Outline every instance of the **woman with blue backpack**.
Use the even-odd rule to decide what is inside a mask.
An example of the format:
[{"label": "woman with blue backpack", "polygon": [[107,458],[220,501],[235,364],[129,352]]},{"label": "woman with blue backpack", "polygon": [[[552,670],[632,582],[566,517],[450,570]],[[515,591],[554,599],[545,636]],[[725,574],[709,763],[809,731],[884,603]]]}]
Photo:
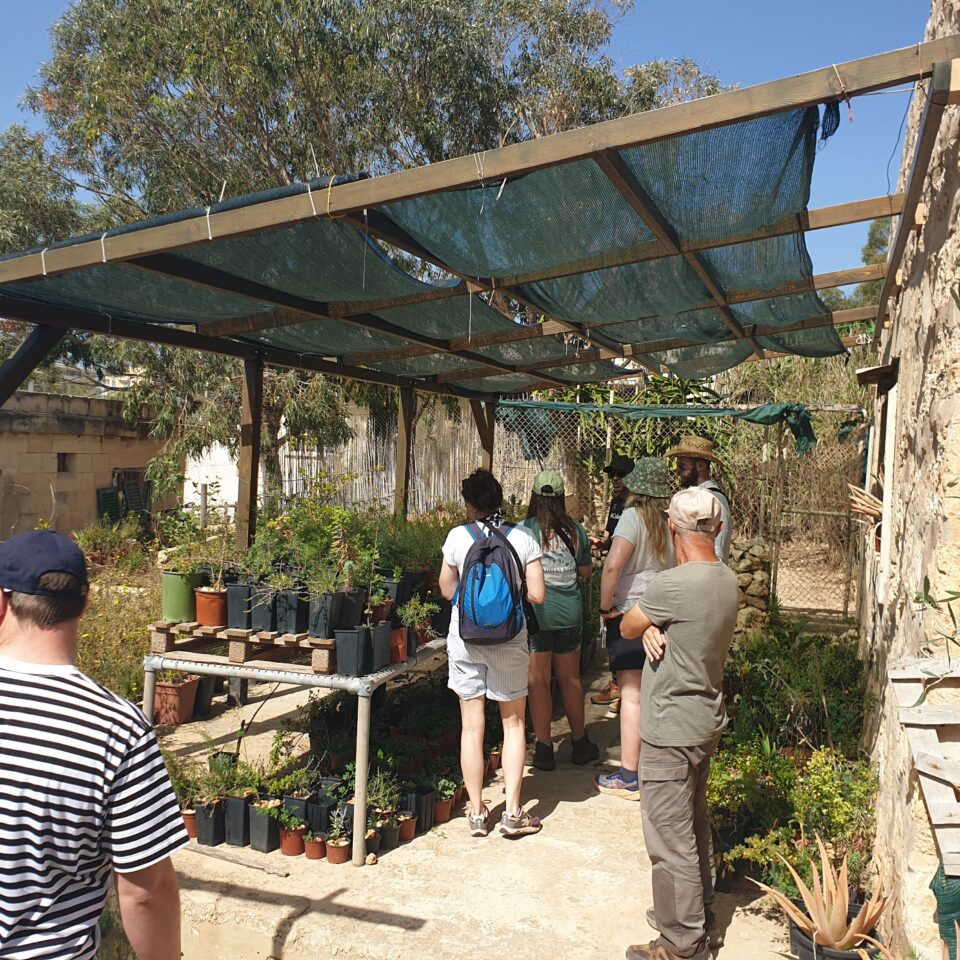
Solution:
[{"label": "woman with blue backpack", "polygon": [[529,664],[528,625],[535,617],[530,604],[543,604],[545,592],[540,544],[528,530],[505,521],[499,512],[504,498],[501,485],[489,471],[479,469],[461,482],[468,523],[451,529],[444,544],[439,584],[442,595],[453,603],[447,642],[449,686],[461,700],[461,767],[469,799],[468,824],[472,836],[486,836],[489,831],[489,810],[483,802],[485,698],[498,702],[504,734],[502,758],[506,803],[500,822],[500,833],[511,838],[539,832],[540,820],[523,810],[520,800],[526,750],[525,715]]},{"label": "woman with blue backpack", "polygon": [[527,518],[523,522],[541,544],[546,594],[544,603],[537,613],[539,631],[530,634],[529,705],[535,736],[533,764],[538,770],[555,770],[556,762],[551,735],[552,696],[551,681],[555,674],[570,728],[572,745],[571,761],[579,766],[598,759],[599,749],[589,738],[585,728],[584,696],[580,678],[580,656],[583,627],[583,605],[578,578],[589,579],[593,571],[589,540],[584,527],[566,513],[564,480],[560,474],[545,469],[534,478]]}]

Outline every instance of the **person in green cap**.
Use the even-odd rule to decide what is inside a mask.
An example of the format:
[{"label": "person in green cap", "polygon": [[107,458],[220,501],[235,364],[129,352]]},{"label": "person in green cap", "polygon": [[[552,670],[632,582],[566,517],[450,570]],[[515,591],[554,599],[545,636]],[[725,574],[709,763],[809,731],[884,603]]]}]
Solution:
[{"label": "person in green cap", "polygon": [[592,571],[589,539],[583,526],[567,514],[565,507],[564,479],[555,471],[543,470],[534,479],[527,517],[522,523],[541,544],[546,597],[537,614],[540,629],[529,637],[530,653],[528,680],[528,699],[536,740],[532,765],[541,770],[554,770],[556,763],[551,734],[552,695],[551,678],[556,675],[571,732],[573,764],[583,765],[599,758],[599,747],[591,742],[585,728],[584,696],[579,673],[583,620],[582,599],[577,577],[590,578]]},{"label": "person in green cap", "polygon": [[616,673],[621,689],[620,727],[621,735],[621,763],[619,771],[599,776],[596,780],[599,792],[635,801],[640,797],[638,774],[640,747],[640,687],[645,655],[642,645],[624,640],[619,631],[624,614],[635,605],[658,573],[675,565],[675,558],[665,515],[672,493],[667,465],[659,458],[640,458],[623,482],[628,492],[623,513],[614,533],[602,573],[599,611],[605,622],[610,666]]}]

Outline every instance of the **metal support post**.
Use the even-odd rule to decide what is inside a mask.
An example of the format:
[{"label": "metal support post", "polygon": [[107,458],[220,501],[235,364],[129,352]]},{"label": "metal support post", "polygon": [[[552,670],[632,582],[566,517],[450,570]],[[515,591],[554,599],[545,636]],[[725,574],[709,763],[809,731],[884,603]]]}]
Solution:
[{"label": "metal support post", "polygon": [[365,838],[368,776],[369,770],[369,740],[371,720],[371,699],[372,691],[358,693],[355,769],[354,812],[353,818],[352,861],[355,866],[364,866],[366,853]]},{"label": "metal support post", "polygon": [[143,696],[143,704],[142,709],[147,722],[152,725],[154,717],[155,691],[157,678],[157,669],[148,663],[145,666]]}]

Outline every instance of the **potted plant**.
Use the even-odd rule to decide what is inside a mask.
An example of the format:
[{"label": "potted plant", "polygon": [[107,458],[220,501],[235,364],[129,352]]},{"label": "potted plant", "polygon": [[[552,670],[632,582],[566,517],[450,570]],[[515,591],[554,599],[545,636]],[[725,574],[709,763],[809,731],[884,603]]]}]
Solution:
[{"label": "potted plant", "polygon": [[327,861],[333,864],[342,864],[348,862],[350,858],[349,840],[347,836],[345,826],[347,813],[345,806],[339,805],[332,813],[330,819],[330,828],[326,843],[327,851]]},{"label": "potted plant", "polygon": [[179,756],[171,751],[163,750],[163,758],[170,781],[181,810],[188,836],[195,840],[197,835],[196,816],[196,806],[199,793],[202,770],[195,760]]},{"label": "potted plant", "polygon": [[400,842],[406,842],[414,839],[416,832],[417,819],[416,814],[411,811],[405,810],[399,810],[396,815],[399,825],[399,833],[398,838]]},{"label": "potted plant", "polygon": [[[892,956],[875,936],[876,923],[888,903],[889,897],[881,895],[868,899],[851,918],[850,912],[847,856],[844,857],[838,874],[819,835],[817,841],[820,853],[822,874],[811,860],[812,884],[809,888],[790,863],[780,856],[792,876],[805,909],[799,907],[781,892],[759,881],[752,880],[773,898],[796,928],[795,936],[798,960],[814,960],[819,957],[835,960],[861,960],[866,956],[880,956],[892,960]],[[882,889],[882,873],[877,884],[878,891]]]},{"label": "potted plant", "polygon": [[309,599],[308,634],[325,639],[333,639],[335,626],[340,620],[344,594],[338,591],[340,577],[336,565],[330,562],[318,563],[312,570],[307,580]]},{"label": "potted plant", "polygon": [[434,783],[435,795],[433,815],[434,824],[447,823],[451,819],[454,798],[456,790],[456,782],[442,775],[435,778]]},{"label": "potted plant", "polygon": [[200,678],[196,675],[173,671],[161,671],[157,680],[154,697],[154,723],[161,725],[178,725],[187,722],[191,719]]},{"label": "potted plant", "polygon": [[281,802],[280,798],[263,798],[254,801],[250,810],[250,844],[253,849],[264,853],[268,853],[278,848],[280,843],[278,822],[271,814],[272,810],[281,808]]},{"label": "potted plant", "polygon": [[310,782],[313,777],[313,771],[308,767],[301,767],[283,776],[278,784],[278,791],[282,794],[284,808],[302,820],[307,820],[307,805],[315,800],[316,794],[310,787]]},{"label": "potted plant", "polygon": [[279,632],[293,634],[306,632],[308,623],[309,603],[302,587],[290,573],[279,572],[272,575],[269,582],[275,594],[276,614],[276,628]]},{"label": "potted plant", "polygon": [[365,848],[367,853],[372,853],[377,854],[380,849],[380,833],[376,826],[378,815],[372,810],[368,812],[367,821],[367,828],[365,832]]},{"label": "potted plant", "polygon": [[270,807],[269,814],[276,822],[279,828],[279,842],[281,853],[287,856],[298,856],[304,854],[304,835],[306,831],[306,825],[304,821],[282,806]]},{"label": "potted plant", "polygon": [[325,852],[325,840],[322,835],[314,833],[308,829],[303,835],[304,852],[307,859],[319,860],[324,858]]},{"label": "potted plant", "polygon": [[368,782],[367,795],[368,806],[381,816],[394,814],[400,802],[400,791],[397,779],[390,771],[381,768],[377,770]]},{"label": "potted plant", "polygon": [[[226,763],[220,760],[226,770],[230,772],[230,782],[226,789],[225,810],[225,840],[228,845],[244,847],[250,843],[250,807],[258,795],[259,775],[257,771],[248,765],[239,763]],[[235,757],[235,754],[219,753],[209,757],[211,763],[215,757]]]},{"label": "potted plant", "polygon": [[356,677],[363,676],[373,671],[373,648],[369,625],[361,625],[346,629],[335,629],[337,665],[337,673],[343,676]]},{"label": "potted plant", "polygon": [[220,767],[214,771],[208,771],[202,782],[196,810],[197,836],[198,843],[202,845],[217,846],[225,842],[225,801],[228,778],[222,775]]},{"label": "potted plant", "polygon": [[421,834],[430,830],[433,825],[433,816],[435,793],[433,786],[425,780],[421,780],[413,785],[402,798],[401,804],[404,809],[413,812],[416,820],[416,834]]},{"label": "potted plant", "polygon": [[376,827],[380,834],[380,849],[385,851],[393,849],[399,844],[399,837],[400,823],[396,816],[391,815],[380,817],[376,822]]},{"label": "potted plant", "polygon": [[200,559],[196,556],[195,545],[201,534],[194,516],[181,510],[161,518],[158,527],[158,537],[164,546],[158,553],[158,564],[162,572],[162,615],[164,620],[171,622],[189,622],[196,620],[195,589],[205,583],[205,576]]},{"label": "potted plant", "polygon": [[422,600],[419,596],[414,595],[404,604],[399,608],[397,612],[401,622],[407,629],[407,655],[412,656],[415,652],[416,647],[428,639],[431,619],[440,609],[436,603]]}]

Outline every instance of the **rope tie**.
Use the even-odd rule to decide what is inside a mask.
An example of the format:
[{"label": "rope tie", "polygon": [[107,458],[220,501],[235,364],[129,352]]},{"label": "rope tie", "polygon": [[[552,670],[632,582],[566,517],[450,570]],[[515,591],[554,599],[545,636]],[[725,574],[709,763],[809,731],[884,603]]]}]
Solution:
[{"label": "rope tie", "polygon": [[369,245],[368,224],[368,212],[366,207],[363,211],[364,219],[364,240],[363,251],[362,274],[362,291],[365,291],[366,266],[367,250]]},{"label": "rope tie", "polygon": [[101,236],[100,240],[102,259],[102,263],[107,263],[107,259],[105,247],[105,239],[107,232],[105,231]]},{"label": "rope tie", "polygon": [[206,221],[208,236],[208,240],[211,241],[213,240],[212,227],[210,215],[211,211],[211,207],[207,205],[206,210]]},{"label": "rope tie", "polygon": [[848,108],[849,120],[851,124],[854,122],[851,98],[847,92],[842,78],[835,64],[833,64],[832,67],[837,78],[840,89],[840,93]]},{"label": "rope tie", "polygon": [[218,201],[218,203],[222,203],[224,197],[227,184],[227,180],[223,181]]},{"label": "rope tie", "polygon": [[47,275],[47,269],[45,261],[45,253],[48,248],[46,247],[41,250],[40,254],[41,258],[42,274],[45,278]]},{"label": "rope tie", "polygon": [[310,184],[308,181],[306,185],[307,186],[308,198],[310,203],[313,216],[317,218],[317,212]]},{"label": "rope tie", "polygon": [[485,202],[485,185],[483,177],[483,171],[485,150],[478,154],[474,153],[474,158],[478,179],[481,189],[481,204],[479,214],[483,214]]},{"label": "rope tie", "polygon": [[328,184],[327,193],[326,213],[328,218],[332,220],[337,219],[342,219],[342,216],[334,216],[331,212],[332,189],[334,182],[336,176],[331,176]]}]

